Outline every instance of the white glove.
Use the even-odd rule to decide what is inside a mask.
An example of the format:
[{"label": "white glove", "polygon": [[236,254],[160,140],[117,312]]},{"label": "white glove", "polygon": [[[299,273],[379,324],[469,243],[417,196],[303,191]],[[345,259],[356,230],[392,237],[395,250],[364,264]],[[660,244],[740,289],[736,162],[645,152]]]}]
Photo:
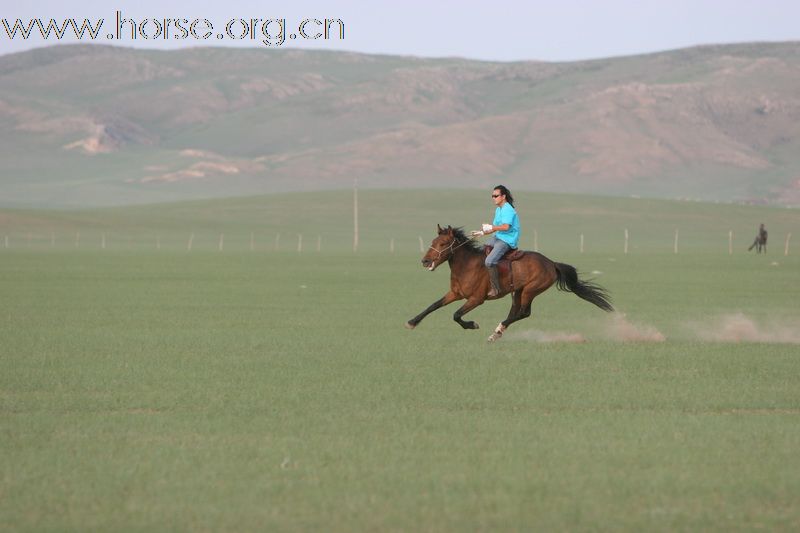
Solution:
[{"label": "white glove", "polygon": [[493,229],[491,224],[486,224],[485,222],[482,226],[482,232],[483,230],[484,234],[489,233],[491,233]]},{"label": "white glove", "polygon": [[472,231],[471,234],[472,237],[479,237],[485,235],[483,231]]}]

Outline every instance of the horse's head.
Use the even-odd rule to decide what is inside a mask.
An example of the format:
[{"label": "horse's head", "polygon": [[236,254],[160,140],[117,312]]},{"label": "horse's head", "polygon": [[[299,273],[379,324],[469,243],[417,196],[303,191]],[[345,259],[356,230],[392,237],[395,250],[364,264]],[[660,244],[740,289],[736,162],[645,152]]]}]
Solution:
[{"label": "horse's head", "polygon": [[430,271],[434,270],[441,264],[448,260],[451,256],[453,252],[453,247],[456,243],[457,239],[456,230],[450,226],[443,228],[437,224],[438,235],[432,242],[427,252],[422,259],[422,265]]}]

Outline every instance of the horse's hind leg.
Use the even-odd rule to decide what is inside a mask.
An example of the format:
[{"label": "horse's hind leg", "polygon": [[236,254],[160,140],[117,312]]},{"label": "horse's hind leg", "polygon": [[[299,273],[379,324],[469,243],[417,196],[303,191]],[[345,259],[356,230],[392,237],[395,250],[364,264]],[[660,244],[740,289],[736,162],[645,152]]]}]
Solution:
[{"label": "horse's hind leg", "polygon": [[517,289],[512,295],[512,304],[509,311],[507,318],[501,322],[503,329],[509,324],[514,321],[514,319],[520,312],[521,303],[522,289]]},{"label": "horse's hind leg", "polygon": [[488,339],[489,343],[498,340],[512,323],[530,317],[532,305],[532,300],[547,289],[549,285],[543,288],[539,287],[517,291],[514,295],[515,302],[512,306],[512,312],[516,307],[516,313],[512,315],[511,311],[508,318],[500,323]]},{"label": "horse's hind leg", "polygon": [[500,338],[508,325],[515,320],[514,319],[520,312],[522,289],[517,289],[512,295],[512,304],[506,319],[499,324],[492,335],[487,339],[491,342]]}]

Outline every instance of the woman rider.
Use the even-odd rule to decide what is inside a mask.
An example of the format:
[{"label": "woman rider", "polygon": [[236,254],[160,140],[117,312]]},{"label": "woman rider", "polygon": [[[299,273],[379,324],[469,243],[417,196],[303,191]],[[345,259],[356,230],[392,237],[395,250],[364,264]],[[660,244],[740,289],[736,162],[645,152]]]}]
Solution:
[{"label": "woman rider", "polygon": [[483,224],[481,232],[473,232],[474,236],[495,233],[488,244],[493,248],[485,260],[485,264],[489,271],[491,286],[488,297],[496,297],[500,292],[499,275],[497,269],[497,265],[502,257],[511,249],[516,249],[518,245],[520,229],[519,219],[513,205],[514,200],[510,191],[504,185],[499,185],[494,188],[492,195],[493,202],[496,206],[495,214],[492,224]]}]

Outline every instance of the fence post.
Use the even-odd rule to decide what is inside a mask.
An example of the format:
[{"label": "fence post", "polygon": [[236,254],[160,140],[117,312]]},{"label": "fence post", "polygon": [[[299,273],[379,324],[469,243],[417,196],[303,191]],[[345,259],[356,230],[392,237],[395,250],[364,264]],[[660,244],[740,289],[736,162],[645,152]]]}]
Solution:
[{"label": "fence post", "polygon": [[251,232],[250,247],[250,251],[253,252],[254,250],[255,245],[254,238],[254,232]]},{"label": "fence post", "polygon": [[423,240],[421,236],[419,236],[419,239],[420,253],[425,253]]},{"label": "fence post", "polygon": [[298,241],[297,248],[297,252],[300,253],[302,252],[302,246],[303,236],[302,234],[298,234]]},{"label": "fence post", "polygon": [[626,228],[624,231],[624,254],[628,254],[629,234],[629,230]]},{"label": "fence post", "polygon": [[733,251],[733,230],[730,230],[729,233],[729,255],[732,255]]},{"label": "fence post", "polygon": [[353,207],[354,213],[353,217],[354,223],[353,246],[353,252],[357,252],[359,244],[359,237],[358,198],[357,179],[354,180],[353,199]]},{"label": "fence post", "polygon": [[280,247],[280,233],[277,233],[276,236],[274,247],[274,251],[279,251]]},{"label": "fence post", "polygon": [[677,227],[675,231],[674,244],[674,254],[678,254],[679,231]]},{"label": "fence post", "polygon": [[194,237],[194,233],[191,233],[189,239],[187,247],[187,250],[191,252],[192,248]]},{"label": "fence post", "polygon": [[219,251],[221,252],[223,251],[224,241],[224,233],[221,233],[219,243]]},{"label": "fence post", "polygon": [[580,234],[580,252],[581,254],[584,253],[584,234]]},{"label": "fence post", "polygon": [[317,252],[321,252],[321,237],[322,236],[318,235],[317,244]]},{"label": "fence post", "polygon": [[390,244],[389,249],[390,247],[390,253],[393,254],[395,253],[395,242],[394,238],[391,238],[390,240]]},{"label": "fence post", "polygon": [[787,256],[789,255],[789,242],[791,237],[791,233],[788,233],[786,237],[785,244],[784,255]]}]

